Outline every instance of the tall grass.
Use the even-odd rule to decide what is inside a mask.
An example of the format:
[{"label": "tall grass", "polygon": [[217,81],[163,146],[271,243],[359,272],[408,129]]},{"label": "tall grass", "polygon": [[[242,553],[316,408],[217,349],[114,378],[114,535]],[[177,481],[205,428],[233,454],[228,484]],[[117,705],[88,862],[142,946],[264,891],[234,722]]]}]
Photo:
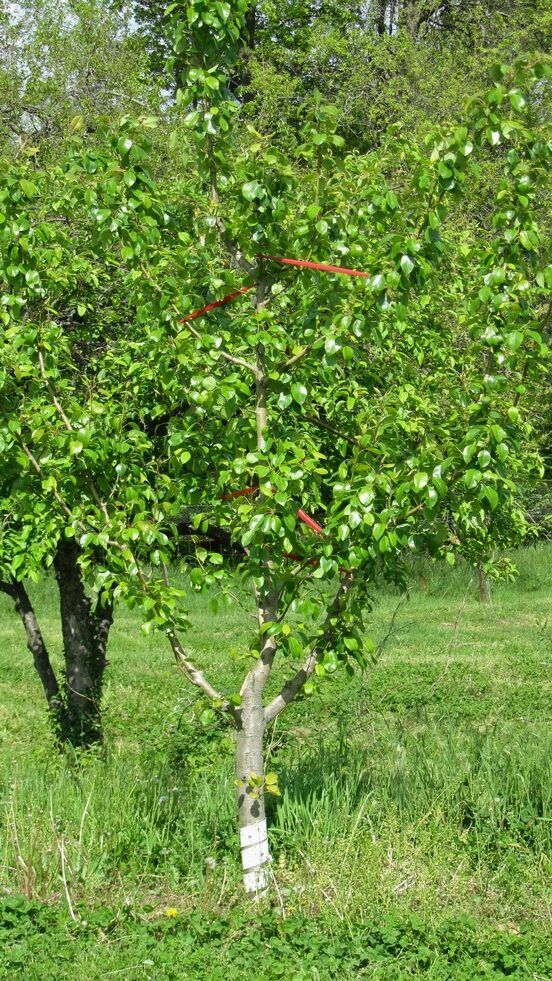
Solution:
[{"label": "tall grass", "polygon": [[[272,733],[269,766],[278,771],[282,797],[269,800],[269,816],[278,888],[285,903],[311,912],[326,909],[342,919],[400,905],[437,916],[440,910],[473,912],[488,918],[543,919],[550,913],[547,889],[552,829],[552,734],[545,671],[550,652],[550,583],[552,579],[552,548],[523,550],[518,583],[496,586],[490,608],[477,605],[467,571],[423,567],[427,585],[415,588],[387,645],[383,661],[366,679],[331,680],[312,701],[295,706]],[[232,738],[216,725],[199,730],[189,701],[155,641],[143,638],[127,613],[116,625],[106,703],[107,748],[80,758],[60,757],[46,742],[42,711],[32,703],[36,682],[11,620],[1,620],[17,670],[0,676],[0,723],[4,712],[4,733],[17,726],[17,753],[5,742],[0,754],[0,893],[23,893],[27,898],[160,904],[177,895],[179,906],[201,902],[210,908],[235,902],[240,894],[236,843]],[[196,612],[199,625],[191,640],[199,657],[208,656],[230,680],[235,669],[227,652],[247,634],[239,610],[226,613],[215,631],[207,599],[199,597]],[[38,598],[46,615],[46,631],[55,651],[56,637],[52,594],[44,587]],[[383,636],[396,597],[384,593],[374,629]],[[12,695],[19,712],[14,718],[10,702]]]},{"label": "tall grass", "polygon": [[[360,742],[342,731],[334,742],[291,758],[289,747],[270,764],[278,767],[283,794],[269,805],[274,852],[282,887],[313,900],[312,885],[333,872],[333,904],[344,910],[359,903],[369,879],[384,905],[396,901],[397,877],[381,874],[389,855],[430,848],[438,852],[437,869],[446,876],[445,859],[465,862],[464,885],[473,890],[473,878],[484,870],[512,869],[513,856],[537,870],[531,880],[536,904],[544,894],[543,856],[550,855],[552,827],[551,736],[525,739],[522,732],[449,728],[418,731],[384,726],[371,742]],[[2,788],[2,846],[0,852],[0,889],[46,900],[56,896],[93,902],[99,894],[136,898],[138,892],[175,891],[193,901],[221,890],[226,900],[238,889],[231,757],[180,774],[159,759],[128,760],[122,752],[72,765],[62,762],[16,768]]]}]

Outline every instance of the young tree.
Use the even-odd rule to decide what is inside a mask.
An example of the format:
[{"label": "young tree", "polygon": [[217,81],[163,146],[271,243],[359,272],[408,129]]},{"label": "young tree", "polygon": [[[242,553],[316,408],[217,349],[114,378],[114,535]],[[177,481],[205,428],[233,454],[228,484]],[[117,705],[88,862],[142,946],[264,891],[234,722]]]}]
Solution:
[{"label": "young tree", "polygon": [[[112,337],[83,382],[67,337],[56,317],[25,316],[29,303],[11,302],[4,353],[4,441],[20,466],[20,478],[65,536],[78,540],[81,566],[99,588],[142,608],[146,628],[164,632],[188,681],[237,728],[237,799],[245,888],[255,896],[265,891],[270,877],[264,796],[278,785],[264,767],[264,736],[274,719],[325,674],[367,665],[372,648],[363,628],[376,578],[405,581],[408,554],[421,550],[473,562],[490,559],[495,546],[514,541],[525,526],[516,486],[540,468],[526,416],[527,391],[547,355],[537,326],[550,273],[535,212],[549,161],[549,145],[523,123],[527,102],[547,84],[545,67],[500,69],[490,92],[467,112],[462,124],[423,151],[392,133],[378,155],[343,154],[332,109],[315,103],[293,162],[253,132],[247,141],[233,131],[238,108],[226,87],[248,6],[194,0],[186,8],[186,30],[174,6],[176,50],[189,67],[180,99],[189,109],[188,175],[184,183],[161,191],[148,176],[143,125],[127,120],[106,136],[102,154],[78,145],[63,170],[94,256],[94,269],[113,268],[126,303],[125,336]],[[191,588],[215,587],[232,598],[237,575],[253,592],[257,611],[249,664],[239,691],[225,693],[187,653],[180,634],[188,623],[181,590],[172,584],[179,519],[193,510],[199,540],[189,573]],[[472,158],[480,145],[500,146],[509,146],[489,235],[456,231],[448,213],[469,178]],[[220,528],[243,552],[236,572],[222,554],[204,549],[199,535],[208,525]],[[27,251],[15,294],[40,261]],[[16,379],[24,365],[25,406]],[[362,274],[343,273],[344,262]]]}]

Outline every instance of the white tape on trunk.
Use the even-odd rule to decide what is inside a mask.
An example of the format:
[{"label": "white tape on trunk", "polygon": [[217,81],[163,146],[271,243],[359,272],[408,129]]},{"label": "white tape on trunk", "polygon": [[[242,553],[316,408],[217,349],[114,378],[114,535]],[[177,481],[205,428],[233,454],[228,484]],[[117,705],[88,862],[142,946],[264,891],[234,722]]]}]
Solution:
[{"label": "white tape on trunk", "polygon": [[262,843],[268,839],[266,819],[260,822],[240,828],[240,844],[242,849],[249,846]]},{"label": "white tape on trunk", "polygon": [[268,840],[243,848],[241,852],[243,869],[248,870],[262,865],[270,859]]},{"label": "white tape on trunk", "polygon": [[257,870],[244,873],[243,879],[245,891],[249,894],[261,894],[267,891],[269,879],[266,869],[257,869]]}]

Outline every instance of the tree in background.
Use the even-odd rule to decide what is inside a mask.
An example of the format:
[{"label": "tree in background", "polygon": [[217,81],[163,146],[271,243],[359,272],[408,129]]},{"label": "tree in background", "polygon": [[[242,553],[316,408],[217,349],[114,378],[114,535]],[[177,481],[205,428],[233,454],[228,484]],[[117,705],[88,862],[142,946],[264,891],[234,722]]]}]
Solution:
[{"label": "tree in background", "polygon": [[36,153],[39,145],[44,153],[46,145],[52,146],[54,158],[57,149],[67,138],[71,121],[78,117],[81,125],[85,124],[93,129],[100,116],[112,116],[132,108],[134,112],[159,107],[159,96],[149,76],[148,59],[128,15],[111,12],[102,0],[79,0],[75,3],[46,0],[27,0],[20,4],[14,4],[0,14],[0,146],[7,152]]},{"label": "tree in background", "polygon": [[[247,117],[259,132],[270,133],[284,151],[296,148],[304,106],[309,104],[316,89],[339,110],[338,130],[348,144],[365,150],[377,144],[389,125],[398,121],[408,133],[425,135],[429,122],[455,121],[459,104],[484,85],[492,63],[510,60],[522,51],[549,52],[552,24],[549,4],[544,0],[532,4],[500,3],[495,0],[456,0],[452,3],[429,0],[373,0],[369,3],[306,2],[262,0],[249,6],[240,37],[238,59],[229,77],[229,87],[236,97],[247,104]],[[165,3],[160,0],[134,0],[131,6],[148,49],[154,70],[161,75],[168,52]],[[174,53],[172,76],[176,81],[183,66],[183,57]]]},{"label": "tree in background", "polygon": [[[101,118],[112,117],[130,107],[158,107],[159,98],[140,42],[126,17],[109,13],[104,3],[91,0],[69,4],[27,1],[2,12],[0,22],[3,40],[0,56],[0,145],[7,158],[1,162],[0,219],[4,323],[11,324],[15,308],[21,313],[17,343],[25,344],[25,324],[41,311],[39,319],[55,317],[70,343],[74,367],[86,380],[99,350],[124,331],[124,302],[117,290],[113,264],[89,248],[94,225],[84,228],[70,185],[70,177],[54,164],[79,133],[92,147]],[[114,611],[111,596],[91,593],[84,584],[78,561],[80,549],[76,543],[63,538],[63,524],[48,522],[39,502],[27,497],[19,478],[21,461],[5,455],[2,473],[2,555],[0,589],[11,597],[22,624],[47,701],[57,739],[78,746],[94,744],[102,739],[101,700],[108,637]],[[36,579],[53,564],[60,597],[60,621],[64,658],[64,679],[57,678],[30,596],[21,576]],[[19,379],[22,397],[29,396],[23,372]],[[91,172],[98,166],[89,158]]]}]

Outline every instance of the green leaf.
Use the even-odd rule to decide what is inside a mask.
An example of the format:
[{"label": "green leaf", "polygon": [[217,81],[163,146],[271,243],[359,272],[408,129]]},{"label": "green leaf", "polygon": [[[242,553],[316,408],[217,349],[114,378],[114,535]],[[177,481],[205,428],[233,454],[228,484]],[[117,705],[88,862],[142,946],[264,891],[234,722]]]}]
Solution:
[{"label": "green leaf", "polygon": [[307,389],[304,384],[300,383],[293,383],[290,388],[293,399],[301,406],[305,401],[307,397],[308,393]]},{"label": "green leaf", "polygon": [[413,481],[413,485],[416,491],[420,491],[426,487],[429,478],[427,472],[419,472],[414,475]]},{"label": "green leaf", "polygon": [[522,93],[517,91],[513,91],[509,93],[509,98],[512,105],[517,111],[521,111],[526,105],[526,100]]},{"label": "green leaf", "polygon": [[408,277],[414,268],[414,263],[408,254],[403,254],[400,261],[400,265],[402,270]]},{"label": "green leaf", "polygon": [[497,508],[499,501],[499,496],[497,492],[494,488],[490,486],[486,486],[484,489],[484,493],[486,497],[490,504],[491,508],[493,511]]},{"label": "green leaf", "polygon": [[515,330],[507,334],[505,338],[509,348],[515,353],[520,347],[523,341],[524,337],[523,333],[519,330]]},{"label": "green leaf", "polygon": [[26,197],[30,198],[34,198],[38,193],[38,189],[36,185],[32,182],[26,179],[22,178],[20,181],[20,185],[22,190]]},{"label": "green leaf", "polygon": [[243,196],[246,200],[251,201],[260,196],[261,188],[260,184],[255,180],[247,182],[243,185],[241,191]]},{"label": "green leaf", "polygon": [[332,336],[326,339],[324,347],[327,355],[333,355],[340,350],[340,346]]},{"label": "green leaf", "polygon": [[481,477],[481,474],[479,470],[469,469],[464,476],[464,480],[466,487],[470,490],[475,488],[478,484]]},{"label": "green leaf", "polygon": [[293,635],[288,637],[287,643],[289,652],[292,657],[298,658],[302,658],[304,655],[304,650],[302,644]]}]

